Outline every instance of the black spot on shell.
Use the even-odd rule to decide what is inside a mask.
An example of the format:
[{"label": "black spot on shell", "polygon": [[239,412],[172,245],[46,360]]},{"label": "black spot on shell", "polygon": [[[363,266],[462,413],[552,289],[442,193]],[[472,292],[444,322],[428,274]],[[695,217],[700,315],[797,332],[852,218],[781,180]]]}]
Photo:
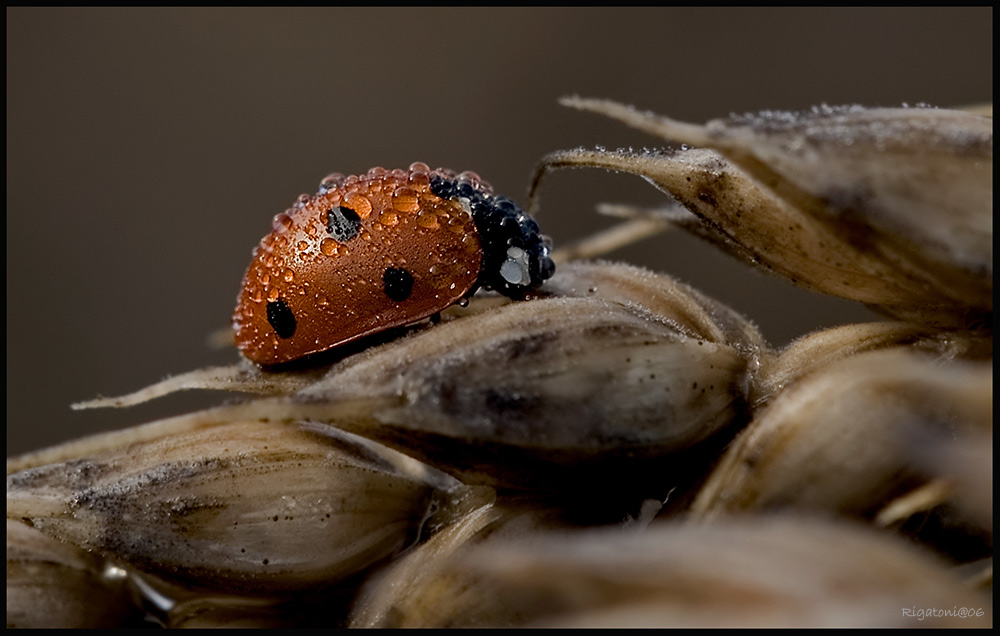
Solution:
[{"label": "black spot on shell", "polygon": [[283,339],[290,338],[294,333],[296,329],[296,320],[294,314],[285,302],[281,300],[268,302],[266,309],[267,317],[269,323],[275,330],[278,336]]},{"label": "black spot on shell", "polygon": [[334,238],[341,243],[346,242],[358,235],[361,227],[361,221],[360,217],[353,209],[343,206],[338,206],[327,211],[327,219],[326,224],[328,233]]},{"label": "black spot on shell", "polygon": [[383,275],[384,289],[386,295],[392,300],[396,302],[400,302],[406,300],[410,296],[414,282],[413,276],[407,270],[399,268],[388,268]]}]

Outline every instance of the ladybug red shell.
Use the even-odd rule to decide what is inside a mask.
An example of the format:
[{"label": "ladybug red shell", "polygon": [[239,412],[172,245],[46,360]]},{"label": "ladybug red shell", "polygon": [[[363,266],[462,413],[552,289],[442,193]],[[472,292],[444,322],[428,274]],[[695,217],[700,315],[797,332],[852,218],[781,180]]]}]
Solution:
[{"label": "ladybug red shell", "polygon": [[433,316],[483,287],[519,299],[554,273],[549,240],[539,233],[538,225],[510,199],[498,195],[473,172],[458,173],[417,162],[407,170],[372,169],[362,176],[331,175],[322,181],[317,195],[301,195],[293,207],[274,217],[273,231],[262,239],[245,274],[233,318],[236,345],[248,359],[265,366],[286,363],[330,349],[365,336]]}]

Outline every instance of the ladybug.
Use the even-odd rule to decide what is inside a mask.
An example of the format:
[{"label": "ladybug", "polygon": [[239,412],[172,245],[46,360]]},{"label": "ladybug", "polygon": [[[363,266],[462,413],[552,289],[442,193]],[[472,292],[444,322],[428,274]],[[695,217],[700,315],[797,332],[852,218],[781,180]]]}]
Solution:
[{"label": "ladybug", "polygon": [[324,179],[315,195],[301,195],[294,206],[274,217],[272,232],[262,239],[246,272],[233,317],[236,344],[245,356],[262,367],[291,362],[385,330],[417,322],[469,297],[481,286],[519,300],[554,274],[550,240],[539,232],[537,223],[508,198],[494,194],[491,187],[472,172],[457,173],[441,168],[433,170],[418,161],[405,170],[373,168],[364,175],[345,176],[335,172]]}]

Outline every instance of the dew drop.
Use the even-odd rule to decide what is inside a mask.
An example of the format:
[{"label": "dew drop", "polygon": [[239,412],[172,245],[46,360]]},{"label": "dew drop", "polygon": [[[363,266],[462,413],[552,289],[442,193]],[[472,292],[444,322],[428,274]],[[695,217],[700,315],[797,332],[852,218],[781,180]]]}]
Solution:
[{"label": "dew drop", "polygon": [[482,181],[481,177],[476,173],[472,171],[464,171],[455,178],[458,185],[468,184],[474,188],[479,188],[480,184]]},{"label": "dew drop", "polygon": [[292,282],[294,279],[294,273],[292,269],[286,268],[283,272],[282,278],[286,282]]},{"label": "dew drop", "polygon": [[341,173],[335,172],[326,176],[320,183],[320,193],[323,194],[340,186],[346,177]]},{"label": "dew drop", "polygon": [[370,200],[363,195],[356,193],[352,193],[344,198],[346,206],[355,211],[361,219],[367,218],[372,213],[372,204]]},{"label": "dew drop", "polygon": [[421,227],[429,229],[434,229],[439,227],[436,215],[431,212],[425,212],[427,213],[420,214],[417,219],[417,224]]},{"label": "dew drop", "polygon": [[419,199],[417,193],[413,188],[405,186],[400,186],[394,192],[392,196],[392,207],[397,211],[410,213],[418,211],[420,207]]},{"label": "dew drop", "polygon": [[301,252],[306,252],[308,248],[308,242],[304,240],[301,240],[297,245],[298,250]]},{"label": "dew drop", "polygon": [[388,212],[388,211],[381,214],[379,220],[380,223],[385,226],[390,227],[394,226],[398,224],[398,216],[393,212]]},{"label": "dew drop", "polygon": [[422,191],[427,189],[430,184],[430,179],[427,173],[423,172],[415,172],[409,175],[408,181],[409,185],[414,188]]},{"label": "dew drop", "polygon": [[271,302],[277,301],[279,294],[277,288],[271,288],[268,293],[267,298],[268,301]]},{"label": "dew drop", "polygon": [[289,215],[285,213],[280,213],[274,217],[272,223],[272,227],[275,232],[284,232],[290,229],[293,225],[293,221]]},{"label": "dew drop", "polygon": [[327,256],[333,256],[337,254],[337,243],[334,239],[330,238],[325,238],[321,243],[320,248],[322,253]]}]

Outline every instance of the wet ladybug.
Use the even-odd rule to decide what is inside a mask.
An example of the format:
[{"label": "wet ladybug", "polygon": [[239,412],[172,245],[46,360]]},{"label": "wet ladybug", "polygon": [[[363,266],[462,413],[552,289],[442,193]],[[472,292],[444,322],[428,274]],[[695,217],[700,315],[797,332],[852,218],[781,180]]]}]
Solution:
[{"label": "wet ladybug", "polygon": [[472,295],[480,286],[519,299],[554,273],[548,238],[540,234],[537,224],[510,199],[498,195],[474,173],[434,169],[418,161],[405,170],[370,169],[366,175],[346,176],[336,173],[324,178],[316,195],[302,195],[293,206],[273,219],[273,231],[262,239],[245,274],[233,318],[236,344],[246,357],[262,366],[281,364],[319,353],[374,333],[425,319]]}]

